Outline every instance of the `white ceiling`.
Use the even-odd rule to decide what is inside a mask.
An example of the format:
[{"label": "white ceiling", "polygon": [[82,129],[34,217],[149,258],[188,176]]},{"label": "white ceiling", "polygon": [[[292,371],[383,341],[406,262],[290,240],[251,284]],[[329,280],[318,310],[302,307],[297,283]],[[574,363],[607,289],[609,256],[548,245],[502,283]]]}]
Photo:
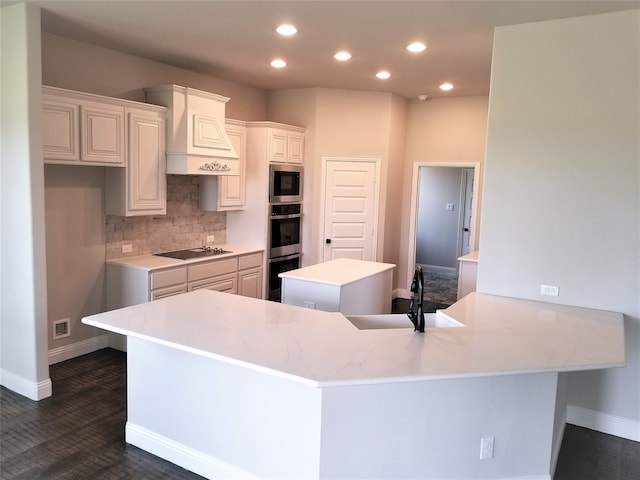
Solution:
[{"label": "white ceiling", "polygon": [[[204,0],[196,1],[162,0],[131,1],[79,0],[28,0],[42,7],[42,24],[45,31],[218,77],[265,89],[323,87],[392,92],[409,99],[423,93],[431,97],[487,94],[489,88],[493,27],[640,8],[640,0],[616,1],[612,0],[456,1],[230,1]],[[294,37],[284,38],[275,34],[274,28],[283,21],[295,24],[299,31]],[[403,48],[414,39],[427,43],[427,51],[412,55]],[[349,62],[339,63],[331,57],[339,49],[348,49],[354,57]],[[276,56],[289,62],[285,69],[275,70],[268,64]],[[452,82],[456,87],[449,93],[442,93],[437,87],[444,81]],[[387,69],[393,76],[384,82],[374,76],[379,69]]]}]

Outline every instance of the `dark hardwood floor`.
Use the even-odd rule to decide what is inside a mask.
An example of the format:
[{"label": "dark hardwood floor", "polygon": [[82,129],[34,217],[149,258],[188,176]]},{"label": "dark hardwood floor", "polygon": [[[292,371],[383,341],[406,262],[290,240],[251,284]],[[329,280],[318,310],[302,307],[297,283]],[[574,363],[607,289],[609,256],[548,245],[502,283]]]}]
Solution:
[{"label": "dark hardwood floor", "polygon": [[[38,402],[31,401],[4,388],[0,392],[0,478],[4,480],[25,479],[136,479],[200,479],[203,478],[145,452],[124,442],[124,426],[126,419],[126,354],[112,349],[104,349],[81,357],[52,365],[49,372],[53,383],[53,396]],[[640,480],[640,444],[567,424],[554,480]]]}]

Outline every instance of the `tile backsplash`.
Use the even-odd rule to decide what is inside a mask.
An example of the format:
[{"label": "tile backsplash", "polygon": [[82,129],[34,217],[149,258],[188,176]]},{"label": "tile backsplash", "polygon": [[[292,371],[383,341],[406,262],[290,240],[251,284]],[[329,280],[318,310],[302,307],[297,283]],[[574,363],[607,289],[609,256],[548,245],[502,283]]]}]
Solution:
[{"label": "tile backsplash", "polygon": [[[106,234],[107,238],[106,253],[107,260],[111,259],[201,246],[206,243],[207,235],[215,235],[215,244],[226,243],[226,213],[203,211],[199,209],[199,176],[167,175],[167,214],[163,216],[150,216],[126,217],[106,215]],[[122,253],[122,245],[132,245],[132,252]]]}]

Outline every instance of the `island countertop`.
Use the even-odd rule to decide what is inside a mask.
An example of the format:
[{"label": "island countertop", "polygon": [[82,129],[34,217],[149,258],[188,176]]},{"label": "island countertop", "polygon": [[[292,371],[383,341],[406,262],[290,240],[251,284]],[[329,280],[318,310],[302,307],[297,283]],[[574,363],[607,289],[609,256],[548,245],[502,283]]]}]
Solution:
[{"label": "island countertop", "polygon": [[400,382],[515,374],[585,370],[625,366],[623,315],[618,313],[473,293],[440,313],[463,323],[465,327],[428,329],[424,334],[414,332],[412,328],[359,330],[339,312],[325,312],[206,290],[200,290],[177,296],[85,317],[83,323],[107,330],[321,387],[343,385]]},{"label": "island countertop", "polygon": [[357,260],[346,258],[340,258],[297,269],[278,274],[282,278],[288,278],[311,281],[317,283],[322,283],[331,285],[342,286],[352,283],[366,277],[369,277],[395,268],[395,264]]}]

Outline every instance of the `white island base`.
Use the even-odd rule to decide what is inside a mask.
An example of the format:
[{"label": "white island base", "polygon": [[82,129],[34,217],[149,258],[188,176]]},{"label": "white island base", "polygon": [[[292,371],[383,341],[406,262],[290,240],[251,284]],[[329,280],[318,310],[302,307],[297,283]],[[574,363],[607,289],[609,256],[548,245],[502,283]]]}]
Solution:
[{"label": "white island base", "polygon": [[[557,374],[553,373],[320,387],[129,337],[127,365],[128,373],[128,420],[126,426],[126,441],[207,478],[236,479],[270,478],[279,479],[402,479],[504,479],[509,478],[548,479],[554,452],[553,437],[556,400]],[[496,438],[492,458],[480,460],[480,438]]]}]

